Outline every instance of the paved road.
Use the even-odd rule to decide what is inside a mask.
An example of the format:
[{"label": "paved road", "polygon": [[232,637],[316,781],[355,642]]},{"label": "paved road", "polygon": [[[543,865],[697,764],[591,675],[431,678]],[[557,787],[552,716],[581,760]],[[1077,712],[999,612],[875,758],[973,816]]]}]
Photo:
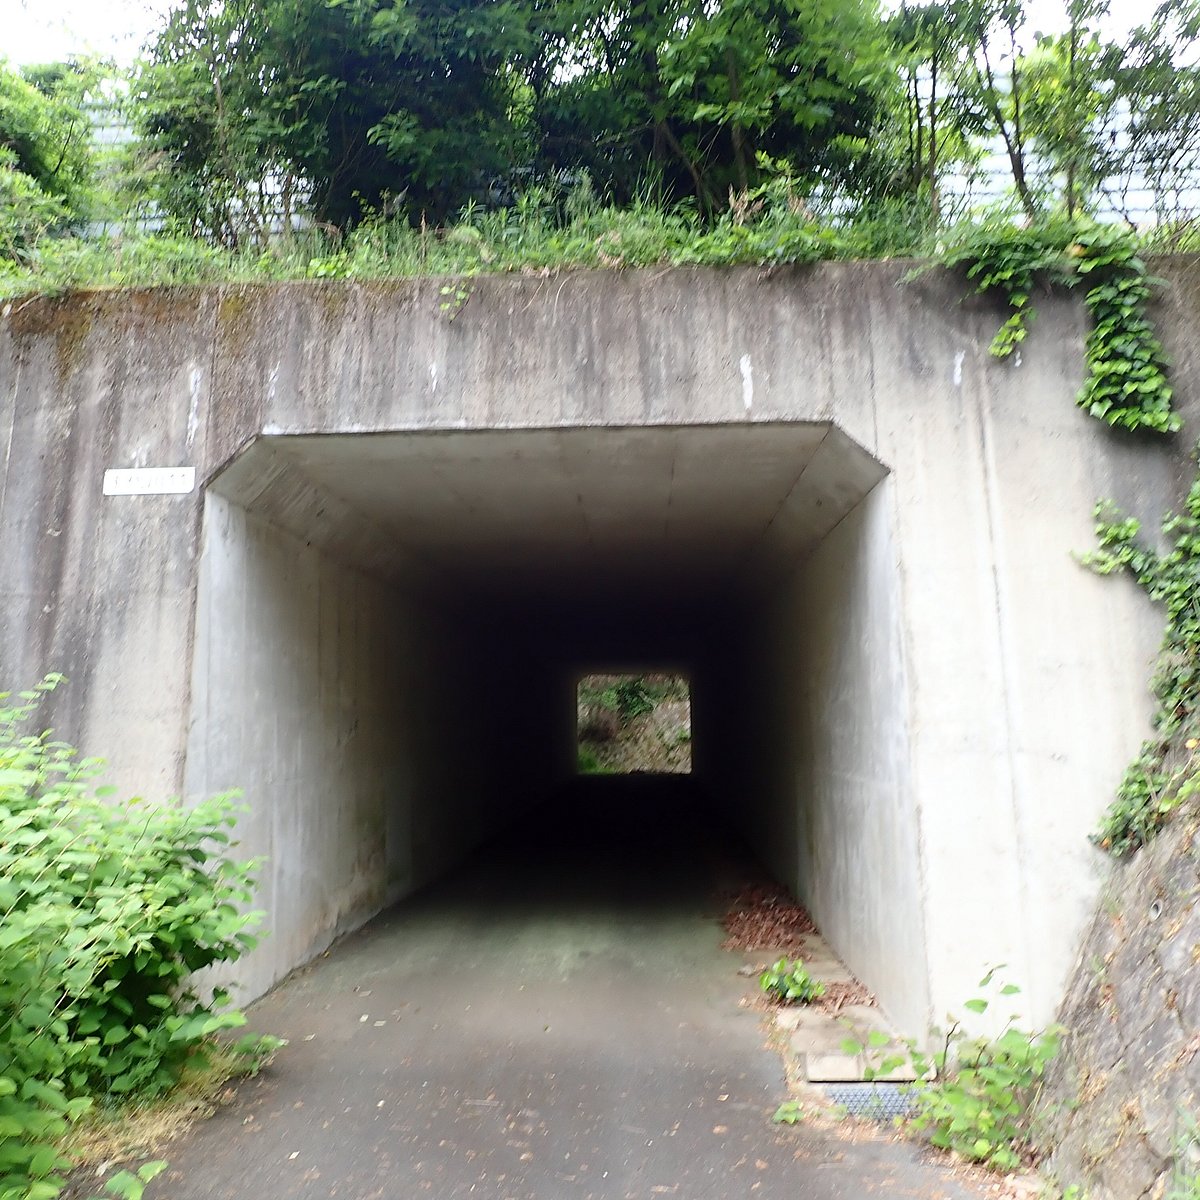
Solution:
[{"label": "paved road", "polygon": [[[156,1200],[467,1200],[727,1200],[862,1200],[868,1196],[963,1200],[970,1194],[909,1147],[882,1141],[858,1145],[812,1129],[774,1127],[768,1118],[785,1092],[779,1059],[765,1048],[756,1013],[738,1007],[748,982],[735,973],[740,960],[719,950],[716,892],[746,869],[712,839],[697,833],[694,808],[685,802],[657,812],[645,790],[634,788],[633,805],[618,821],[543,821],[520,830],[429,891],[380,918],[254,1007],[251,1024],[291,1039],[270,1072],[244,1085],[237,1100],[168,1151],[173,1168],[146,1192]],[[577,812],[607,809],[605,796],[585,791],[571,801]]]}]

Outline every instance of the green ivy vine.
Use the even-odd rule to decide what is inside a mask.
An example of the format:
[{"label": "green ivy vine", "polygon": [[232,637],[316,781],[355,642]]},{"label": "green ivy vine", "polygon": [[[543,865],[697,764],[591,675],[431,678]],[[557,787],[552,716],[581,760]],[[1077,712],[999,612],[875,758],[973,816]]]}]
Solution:
[{"label": "green ivy vine", "polygon": [[945,266],[964,269],[978,294],[1001,293],[1010,313],[993,340],[990,353],[1001,359],[1011,356],[1026,338],[1033,311],[1032,300],[1038,288],[1082,287],[1091,323],[1085,346],[1087,377],[1077,397],[1077,404],[1090,414],[1115,426],[1169,433],[1180,429],[1180,419],[1172,408],[1173,394],[1164,353],[1145,310],[1155,282],[1149,275],[1133,233],[1118,226],[1053,220],[1019,229],[1006,222],[990,222],[972,227],[940,257]]},{"label": "green ivy vine", "polygon": [[1165,549],[1159,551],[1140,540],[1141,524],[1104,501],[1096,510],[1099,549],[1083,560],[1099,573],[1129,572],[1154,600],[1165,605],[1167,620],[1162,652],[1153,685],[1158,707],[1154,719],[1155,736],[1144,744],[1137,760],[1129,768],[1094,840],[1118,856],[1147,843],[1184,801],[1200,792],[1200,775],[1195,754],[1200,716],[1200,474],[1190,488],[1182,513],[1172,514],[1162,525]]},{"label": "green ivy vine", "polygon": [[[1085,344],[1086,378],[1075,400],[1089,414],[1119,428],[1170,433],[1180,430],[1164,352],[1146,310],[1156,282],[1148,273],[1135,233],[1120,226],[1055,219],[1022,227],[995,220],[968,228],[940,258],[942,265],[963,270],[978,294],[1000,294],[1010,312],[991,343],[991,353],[1002,360],[1014,354],[1027,336],[1037,290],[1082,288],[1091,323]],[[1196,476],[1182,513],[1170,515],[1163,525],[1164,550],[1143,544],[1139,522],[1104,502],[1096,508],[1098,549],[1083,560],[1099,573],[1128,572],[1167,613],[1167,629],[1153,689],[1157,702],[1153,736],[1128,770],[1093,840],[1117,856],[1146,844],[1185,800],[1200,792],[1197,746],[1200,742],[1200,475]]]}]

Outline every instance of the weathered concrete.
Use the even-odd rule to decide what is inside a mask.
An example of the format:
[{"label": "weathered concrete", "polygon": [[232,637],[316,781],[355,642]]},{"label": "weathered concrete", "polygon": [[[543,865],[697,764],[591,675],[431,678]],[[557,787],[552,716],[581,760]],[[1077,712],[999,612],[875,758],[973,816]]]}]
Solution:
[{"label": "weathered concrete", "polygon": [[[118,760],[121,781],[156,795],[245,785],[253,811],[246,848],[271,855],[270,917],[277,943],[249,963],[246,984],[255,993],[385,901],[427,878],[572,769],[574,679],[606,665],[674,667],[693,679],[696,771],[764,855],[810,904],[833,943],[904,1028],[916,1031],[970,994],[985,966],[1006,961],[1036,1020],[1052,1015],[1104,865],[1085,838],[1143,733],[1159,618],[1134,588],[1081,571],[1070,554],[1090,544],[1092,503],[1109,495],[1151,519],[1175,500],[1182,459],[1161,444],[1111,433],[1071,405],[1081,370],[1082,313],[1073,303],[1045,301],[1019,364],[997,364],[986,352],[1000,314],[989,305],[962,305],[959,284],[886,264],[778,271],[602,273],[473,281],[470,302],[449,322],[435,281],[85,295],[11,305],[0,325],[0,678],[22,684],[53,668],[71,677],[55,713],[61,734]],[[185,497],[101,497],[105,467],[195,465],[205,487]],[[1186,263],[1163,318],[1185,407],[1200,396],[1191,332],[1200,307]]]}]

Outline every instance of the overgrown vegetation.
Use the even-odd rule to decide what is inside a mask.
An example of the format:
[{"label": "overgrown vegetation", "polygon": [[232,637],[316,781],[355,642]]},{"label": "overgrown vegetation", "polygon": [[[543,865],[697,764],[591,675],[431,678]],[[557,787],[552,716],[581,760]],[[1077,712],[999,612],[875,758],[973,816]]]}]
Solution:
[{"label": "overgrown vegetation", "polygon": [[992,341],[991,354],[1002,359],[1015,354],[1027,335],[1036,292],[1054,287],[1083,287],[1091,324],[1084,349],[1088,375],[1076,399],[1080,407],[1095,417],[1122,428],[1174,432],[1181,426],[1172,408],[1172,392],[1163,351],[1145,310],[1153,286],[1140,251],[1140,240],[1127,228],[1059,217],[1022,228],[993,220],[965,228],[941,258],[944,265],[963,268],[979,293],[998,292],[1006,301],[1010,314]]},{"label": "overgrown vegetation", "polygon": [[1200,760],[1196,753],[1200,731],[1200,474],[1190,488],[1182,512],[1171,515],[1162,523],[1163,547],[1158,548],[1143,541],[1139,520],[1124,515],[1108,502],[1096,509],[1099,549],[1084,558],[1099,573],[1128,572],[1154,601],[1162,604],[1167,618],[1163,646],[1153,685],[1157,708],[1154,719],[1155,736],[1144,744],[1139,758],[1129,768],[1096,836],[1100,845],[1116,854],[1126,854],[1149,841],[1175,809],[1200,790]]},{"label": "overgrown vegetation", "polygon": [[[885,1077],[907,1063],[921,1082],[911,1088],[916,1111],[906,1123],[934,1145],[998,1171],[1012,1171],[1028,1163],[1034,1154],[1029,1119],[1047,1068],[1060,1049],[1061,1030],[1056,1027],[1034,1032],[1019,1028],[1016,1017],[1010,1016],[997,1037],[982,1037],[969,1034],[957,1020],[943,1033],[939,1050],[929,1054],[910,1041],[906,1056],[889,1056],[866,1074],[868,1078]],[[982,1016],[995,1002],[981,995],[963,1005],[969,1012]],[[997,988],[1002,1002],[1018,994],[1019,988],[1010,984]],[[869,1048],[849,1039],[843,1047],[847,1053],[860,1054]],[[981,990],[994,987],[995,971],[989,971],[979,983]],[[878,1045],[887,1044],[888,1035],[878,1034]]]},{"label": "overgrown vegetation", "polygon": [[[1161,5],[1126,37],[1106,33],[1104,0],[1069,0],[1061,33],[1037,29],[1025,0],[937,0],[885,10],[870,0],[664,0],[660,3],[510,0],[175,0],[131,74],[90,62],[0,69],[0,143],[7,151],[5,253],[23,260],[42,241],[99,218],[127,244],[147,232],[272,257],[281,243],[294,268],[307,262],[286,247],[295,234],[323,232],[335,254],[357,226],[476,227],[478,211],[515,210],[532,195],[563,199],[586,180],[604,209],[622,213],[642,205],[689,225],[688,246],[732,212],[745,217],[781,179],[800,224],[841,233],[865,257],[934,249],[938,233],[997,205],[1029,222],[1097,215],[1178,228],[1193,218],[1200,167],[1200,70],[1193,50],[1200,24],[1198,0]],[[767,243],[697,249],[702,261],[805,261],[807,240],[781,247]],[[116,150],[98,153],[89,136],[93,122],[123,130]]]},{"label": "overgrown vegetation", "polygon": [[[95,1106],[118,1105],[164,1094],[218,1033],[245,1023],[222,990],[202,996],[192,976],[213,964],[235,960],[253,945],[257,914],[245,910],[252,897],[254,865],[226,857],[236,813],[231,798],[216,798],[190,810],[135,801],[119,803],[96,781],[100,763],[79,759],[73,749],[31,729],[41,697],[59,681],[53,678],[14,699],[0,694],[0,1092],[0,1196],[4,1200],[49,1200],[58,1194],[69,1161],[59,1148],[69,1125]],[[135,1175],[110,1181],[112,1194],[136,1194],[144,1178]],[[265,1048],[258,1038],[238,1047],[253,1056]]]}]

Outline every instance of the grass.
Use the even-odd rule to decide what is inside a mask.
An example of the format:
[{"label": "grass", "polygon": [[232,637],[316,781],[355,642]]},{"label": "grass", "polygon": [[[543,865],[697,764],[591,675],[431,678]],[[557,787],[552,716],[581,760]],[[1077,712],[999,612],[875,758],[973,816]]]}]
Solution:
[{"label": "grass", "polygon": [[648,200],[623,208],[601,205],[588,195],[571,194],[561,201],[534,191],[506,209],[466,209],[457,223],[446,228],[413,227],[402,221],[373,219],[346,234],[316,228],[279,237],[266,247],[221,248],[187,234],[118,232],[99,238],[47,236],[17,259],[0,260],[0,302],[31,294],[57,294],[77,288],[101,289],[311,279],[370,279],[515,273],[542,274],[566,268],[609,268],[700,265],[779,265],[882,256],[889,245],[896,254],[917,254],[925,243],[903,220],[883,215],[831,224],[785,203],[736,207],[711,226],[703,226],[688,207],[665,208]]},{"label": "grass", "polygon": [[239,1079],[256,1074],[269,1061],[270,1055],[249,1054],[230,1045],[213,1044],[186,1066],[176,1087],[163,1096],[119,1106],[96,1105],[72,1126],[58,1147],[73,1166],[73,1173],[86,1176],[93,1171],[97,1177],[107,1176],[115,1165],[155,1156],[198,1121],[208,1117],[231,1098],[230,1084]]}]

